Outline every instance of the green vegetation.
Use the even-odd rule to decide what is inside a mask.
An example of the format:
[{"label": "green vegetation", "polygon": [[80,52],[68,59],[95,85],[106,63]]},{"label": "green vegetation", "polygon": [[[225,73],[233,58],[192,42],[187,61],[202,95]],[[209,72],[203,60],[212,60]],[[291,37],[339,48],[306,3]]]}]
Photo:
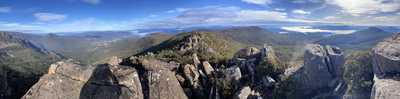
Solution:
[{"label": "green vegetation", "polygon": [[184,33],[179,34],[172,38],[146,50],[145,52],[139,54],[139,55],[144,54],[151,52],[155,54],[156,57],[162,60],[167,61],[175,61],[183,64],[192,63],[192,59],[191,57],[193,53],[197,54],[200,60],[208,60],[212,63],[216,63],[218,62],[227,60],[233,57],[233,54],[241,48],[241,43],[236,42],[226,37],[216,34],[218,33],[204,32],[190,32]]}]

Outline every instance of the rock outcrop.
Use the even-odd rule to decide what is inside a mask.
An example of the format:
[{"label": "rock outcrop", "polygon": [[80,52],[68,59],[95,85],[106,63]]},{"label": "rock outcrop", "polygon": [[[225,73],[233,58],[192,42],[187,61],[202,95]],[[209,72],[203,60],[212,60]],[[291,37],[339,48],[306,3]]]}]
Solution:
[{"label": "rock outcrop", "polygon": [[173,63],[168,63],[164,62],[154,59],[139,58],[137,66],[141,66],[145,70],[141,70],[145,73],[141,75],[144,83],[143,88],[144,95],[146,99],[186,99],[188,98],[176,77],[174,72],[170,70],[175,69],[179,66],[178,65]]},{"label": "rock outcrop", "polygon": [[248,86],[244,86],[244,87],[240,89],[240,90],[236,92],[233,98],[234,99],[262,99],[261,95],[259,94],[261,93],[259,93],[254,90],[253,90]]},{"label": "rock outcrop", "polygon": [[89,65],[88,66],[84,66],[71,60],[66,61],[62,61],[51,65],[48,71],[48,74],[44,75],[25,95],[22,99],[143,99],[142,88],[137,71],[133,68],[125,66],[111,65],[106,64],[102,65],[93,66]]},{"label": "rock outcrop", "polygon": [[339,97],[339,92],[344,89],[342,78],[342,67],[344,63],[344,58],[343,53],[338,47],[323,46],[315,44],[310,44],[306,46],[306,50],[304,56],[304,66],[297,71],[293,76],[294,83],[291,83],[296,86],[294,94],[290,94],[291,98],[302,97],[306,98],[325,97]]},{"label": "rock outcrop", "polygon": [[372,91],[371,99],[399,99],[400,97],[400,86],[400,53],[400,34],[396,34],[396,35],[380,43],[374,48],[372,52],[373,60],[373,69],[375,77],[374,78],[374,83]]},{"label": "rock outcrop", "polygon": [[337,81],[334,81],[340,79],[342,70],[340,68],[343,66],[344,62],[344,57],[340,49],[327,46],[324,48],[323,46],[317,45],[308,45],[304,57],[304,70],[305,74],[304,77],[307,78],[305,81],[310,89],[316,89],[323,88],[329,86],[330,83],[335,82]]}]

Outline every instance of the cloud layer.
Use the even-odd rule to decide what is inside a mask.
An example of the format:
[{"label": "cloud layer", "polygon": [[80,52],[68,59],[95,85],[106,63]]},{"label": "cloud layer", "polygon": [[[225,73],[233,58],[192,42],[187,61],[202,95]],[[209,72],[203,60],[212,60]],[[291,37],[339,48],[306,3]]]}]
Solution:
[{"label": "cloud layer", "polygon": [[36,19],[37,17],[37,20],[45,22],[55,22],[62,21],[67,18],[67,16],[62,14],[50,13],[42,12],[38,12],[40,13],[35,13],[33,14]]},{"label": "cloud layer", "polygon": [[259,10],[243,9],[239,7],[229,6],[228,7],[224,6],[206,6],[208,7],[194,8],[186,8],[179,14],[175,17],[143,23],[142,26],[149,27],[187,27],[199,25],[237,25],[264,24],[280,22],[293,22],[312,23],[316,21],[292,18],[286,13],[277,11],[269,10]]},{"label": "cloud layer", "polygon": [[12,8],[10,7],[0,7],[0,13],[6,13],[10,12]]},{"label": "cloud layer", "polygon": [[400,10],[400,0],[329,0],[330,2],[328,3],[335,5],[336,5],[342,8],[342,11],[353,15],[368,14],[375,14],[387,12],[394,12]]},{"label": "cloud layer", "polygon": [[83,0],[81,1],[86,3],[95,5],[101,3],[101,0]]},{"label": "cloud layer", "polygon": [[272,0],[241,0],[244,2],[251,4],[264,5],[273,3],[272,2]]},{"label": "cloud layer", "polygon": [[332,30],[316,29],[312,28],[314,27],[308,26],[293,26],[291,27],[282,27],[281,29],[289,31],[291,31],[305,33],[312,33],[325,32],[339,34],[349,34],[354,32],[357,30]]}]

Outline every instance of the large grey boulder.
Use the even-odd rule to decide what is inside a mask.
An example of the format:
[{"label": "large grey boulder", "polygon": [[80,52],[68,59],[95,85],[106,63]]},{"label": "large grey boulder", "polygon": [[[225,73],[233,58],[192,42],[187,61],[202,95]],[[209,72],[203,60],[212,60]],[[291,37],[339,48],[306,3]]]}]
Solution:
[{"label": "large grey boulder", "polygon": [[371,96],[372,99],[399,99],[400,97],[400,65],[400,34],[396,34],[396,35],[380,43],[374,48],[373,49],[372,53],[373,57],[373,67],[375,76],[374,79],[374,83]]},{"label": "large grey boulder", "polygon": [[325,94],[322,96],[332,96],[337,95],[335,91],[342,91],[338,89],[343,89],[343,83],[341,75],[343,71],[342,68],[344,64],[344,57],[343,53],[340,49],[336,47],[326,46],[325,47],[317,44],[306,44],[306,50],[304,56],[304,66],[299,69],[293,76],[294,81],[293,85],[296,86],[294,94],[290,94],[294,97],[291,98],[301,97],[306,98],[321,97],[322,94]]},{"label": "large grey boulder", "polygon": [[334,87],[330,85],[330,84],[334,82],[340,77],[342,71],[341,69],[344,63],[344,58],[343,54],[339,48],[331,47],[328,46],[324,48],[323,46],[314,44],[312,45],[307,45],[306,50],[304,57],[304,72],[306,79],[304,79],[305,83],[311,89],[315,89],[327,87]]},{"label": "large grey boulder", "polygon": [[145,96],[149,99],[186,99],[188,98],[176,77],[174,72],[169,69],[168,67],[178,67],[173,64],[164,62],[154,59],[141,59],[140,61],[141,65],[145,68],[145,73],[144,77],[146,81],[145,85],[143,85],[145,90]]},{"label": "large grey boulder", "polygon": [[23,97],[23,99],[143,99],[142,89],[140,84],[139,77],[135,69],[130,67],[122,66],[103,65],[91,66],[92,65],[84,66],[79,64],[71,61],[63,61],[51,65],[49,69],[48,74],[45,74]]},{"label": "large grey boulder", "polygon": [[375,75],[380,77],[383,76],[387,75],[400,73],[400,34],[398,34],[393,37],[388,39],[380,43],[374,48],[372,52],[374,65],[374,71]]}]

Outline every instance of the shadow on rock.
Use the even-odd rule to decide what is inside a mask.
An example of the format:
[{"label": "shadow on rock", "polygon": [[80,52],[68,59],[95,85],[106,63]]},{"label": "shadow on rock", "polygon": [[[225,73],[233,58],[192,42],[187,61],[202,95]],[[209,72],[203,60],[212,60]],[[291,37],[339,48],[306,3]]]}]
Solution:
[{"label": "shadow on rock", "polygon": [[98,65],[94,70],[90,78],[89,79],[82,88],[80,94],[80,99],[115,99],[124,98],[120,96],[124,87],[118,86],[118,81],[114,75],[112,73],[108,65]]}]

